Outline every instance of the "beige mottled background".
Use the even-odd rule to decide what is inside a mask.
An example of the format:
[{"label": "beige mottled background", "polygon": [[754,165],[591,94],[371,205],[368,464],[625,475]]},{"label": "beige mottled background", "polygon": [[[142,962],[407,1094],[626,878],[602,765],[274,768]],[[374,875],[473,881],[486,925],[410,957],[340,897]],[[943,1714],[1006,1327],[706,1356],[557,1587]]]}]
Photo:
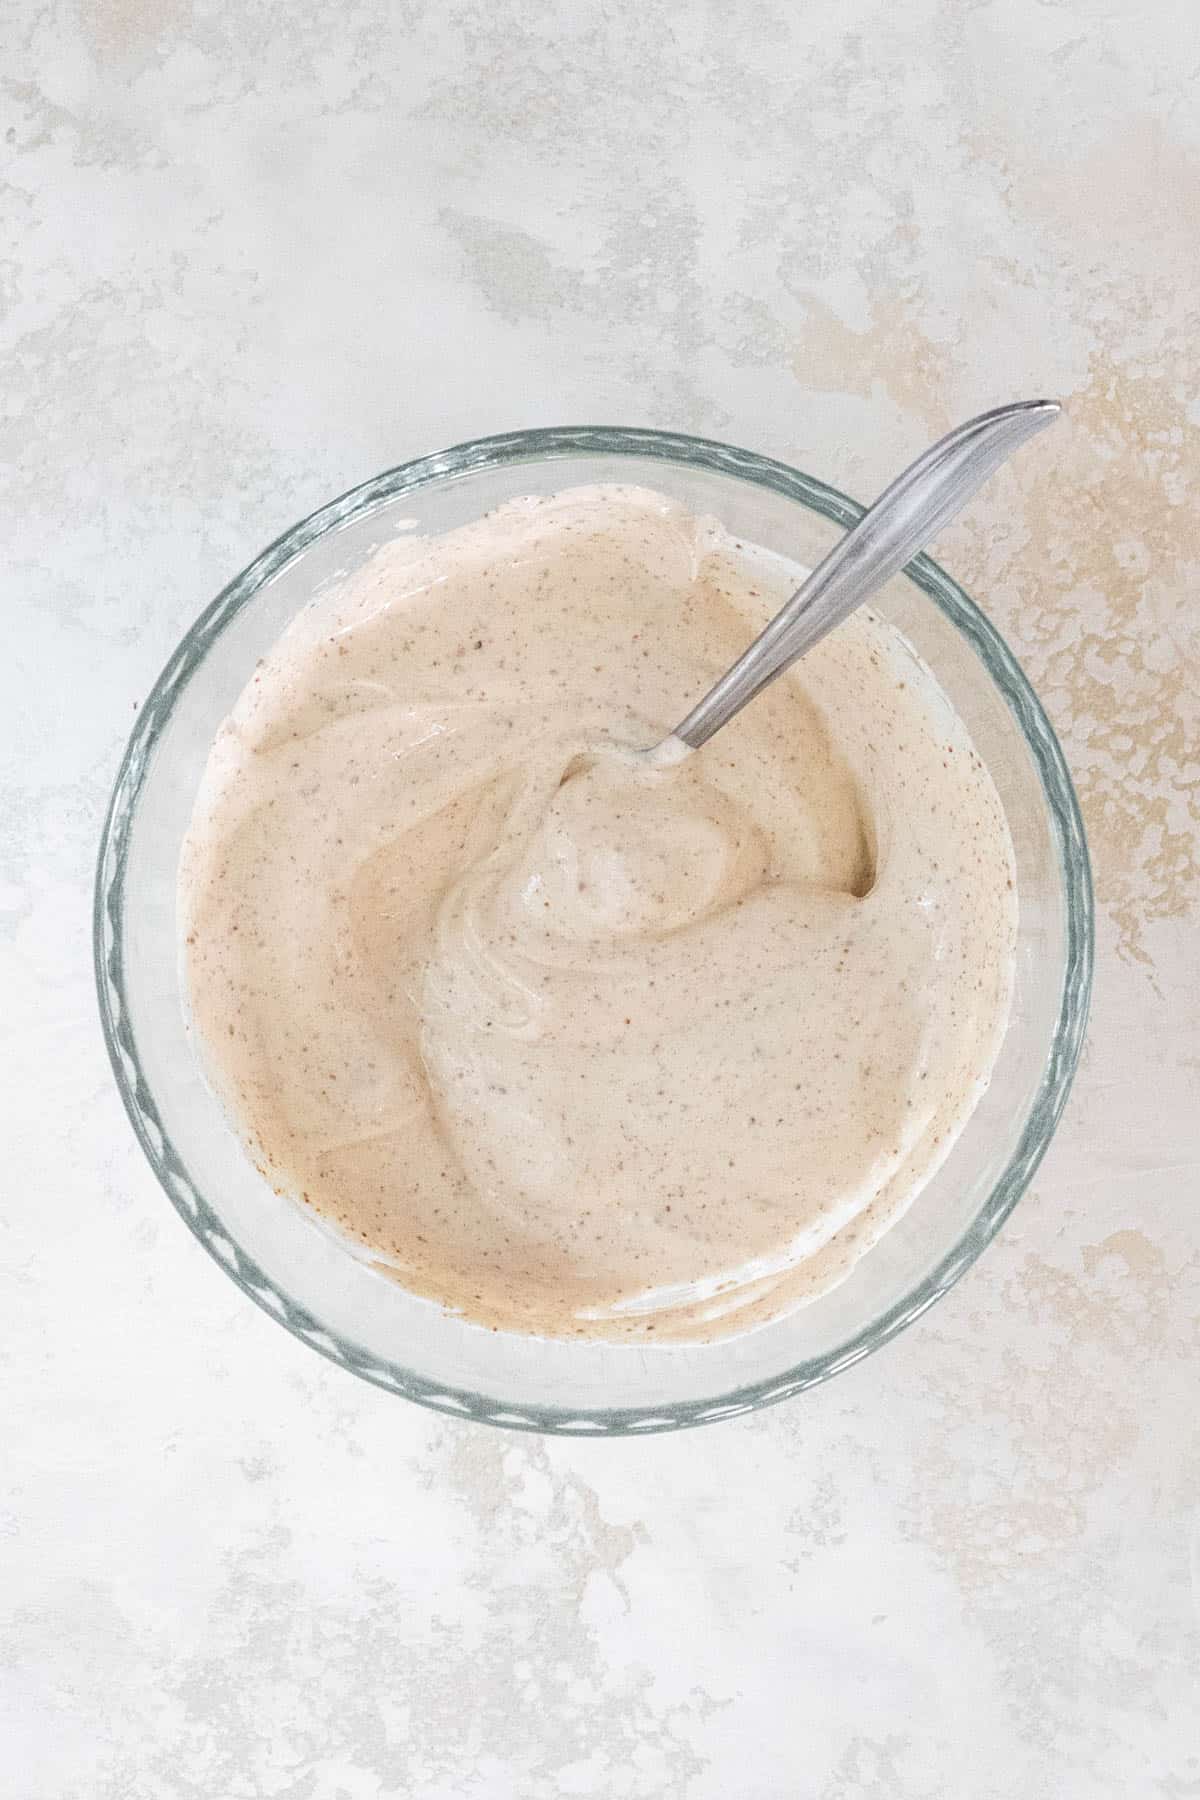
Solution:
[{"label": "beige mottled background", "polygon": [[[1196,847],[1200,781],[1200,16],[1194,0],[712,0],[292,0],[7,0],[0,15],[0,486],[4,653],[0,660],[0,977],[5,1127],[0,1225],[0,1788],[16,1800],[556,1800],[561,1794],[699,1800],[1182,1800],[1200,1794],[1197,1360],[1200,981]],[[1042,390],[1066,398],[1070,417],[999,479],[939,549],[1014,641],[1060,728],[1082,795],[1098,873],[1100,955],[1090,1048],[1059,1139],[998,1245],[936,1311],[884,1354],[784,1408],[691,1434],[622,1444],[540,1442],[428,1416],[322,1363],[248,1304],[200,1253],[152,1183],[112,1091],[91,1001],[87,907],[98,822],[134,707],[184,627],[218,586],[286,523],[378,468],[468,435],[535,423],[603,420],[689,428],[785,456],[866,498],[935,431],[986,404]]]}]

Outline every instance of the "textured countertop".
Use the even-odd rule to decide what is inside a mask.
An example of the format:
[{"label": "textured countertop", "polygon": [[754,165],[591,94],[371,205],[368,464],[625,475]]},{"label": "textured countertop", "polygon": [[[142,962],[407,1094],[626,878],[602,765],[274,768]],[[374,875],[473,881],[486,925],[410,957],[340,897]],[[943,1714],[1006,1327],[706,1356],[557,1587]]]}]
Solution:
[{"label": "textured countertop", "polygon": [[[1197,1675],[1200,965],[1196,852],[1200,775],[1200,327],[1196,307],[1200,49],[1193,0],[913,0],[801,5],[399,0],[8,0],[0,20],[0,489],[3,573],[0,937],[5,1123],[0,1239],[0,1789],[15,1800],[556,1800],[561,1794],[697,1800],[1181,1800],[1200,1793]],[[1089,1048],[1059,1137],[1002,1237],[951,1296],[893,1346],[824,1388],[764,1414],[653,1441],[549,1443],[430,1416],[325,1364],[248,1303],[198,1249],[157,1188],[125,1123],[98,1034],[90,971],[90,878],[104,803],[134,711],[182,630],[217,588],[285,525],[377,469],[467,436],[542,422],[607,421],[690,429],[778,454],[866,498],[937,431],[989,403],[1042,390],[1066,399],[1070,417],[1000,477],[938,549],[1014,642],[1059,728],[1079,784],[1096,864],[1100,956]]]}]

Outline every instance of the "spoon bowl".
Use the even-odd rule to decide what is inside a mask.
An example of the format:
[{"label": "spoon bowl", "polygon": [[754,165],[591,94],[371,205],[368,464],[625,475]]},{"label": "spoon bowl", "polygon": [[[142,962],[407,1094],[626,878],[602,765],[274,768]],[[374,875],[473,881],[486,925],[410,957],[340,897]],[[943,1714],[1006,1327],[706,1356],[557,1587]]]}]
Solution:
[{"label": "spoon bowl", "polygon": [[714,513],[736,537],[813,568],[861,515],[850,499],[799,469],[723,444],[657,432],[579,427],[478,440],[387,472],[307,517],[265,550],[188,628],[138,715],[105,820],[97,875],[94,938],[101,1017],[117,1083],[138,1140],[173,1207],[227,1277],[295,1336],[349,1372],[425,1407],[510,1428],[580,1436],[674,1430],[772,1404],[840,1373],[909,1327],[978,1257],[1023,1193],[1056,1127],[1079,1054],[1090,986],[1092,915],[1087,856],[1074,795],[1060,749],[1034,691],[982,610],[935,563],[920,555],[877,594],[876,606],[930,666],[991,773],[1013,833],[1021,911],[1013,1013],[989,1089],[940,1171],[907,1214],[837,1287],[784,1320],[713,1344],[656,1348],[531,1338],[483,1329],[420,1300],[355,1258],[255,1170],[203,1076],[187,1030],[174,901],[178,854],[214,735],[264,653],[321,586],[354,570],[399,529],[445,532],[516,496],[601,481],[654,487],[696,514]]}]

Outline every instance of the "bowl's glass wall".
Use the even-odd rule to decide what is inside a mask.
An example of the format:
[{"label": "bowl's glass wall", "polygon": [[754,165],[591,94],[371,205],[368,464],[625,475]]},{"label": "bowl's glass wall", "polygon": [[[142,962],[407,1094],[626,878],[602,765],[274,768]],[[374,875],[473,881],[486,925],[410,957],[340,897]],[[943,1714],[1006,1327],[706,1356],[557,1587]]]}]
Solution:
[{"label": "bowl's glass wall", "polygon": [[178,851],[212,739],[256,663],[298,609],[403,527],[442,532],[517,494],[603,480],[645,483],[719,516],[731,531],[805,564],[817,561],[858,509],[805,477],[742,453],[649,434],[538,434],[472,448],[391,473],[297,528],[222,595],[183,643],[147,705],[119,781],[98,875],[97,946],[102,1005],[119,1080],[148,1154],[187,1221],[244,1286],[302,1336],[357,1371],[426,1402],[516,1425],[583,1430],[652,1429],[693,1422],[791,1393],[855,1360],[917,1315],[974,1259],[1024,1187],[1062,1107],[1082,1032],[1090,964],[1090,890],[1076,807],[1053,735],[1005,647],[954,584],[923,559],[876,602],[932,666],[992,773],[1007,812],[1019,863],[1020,933],[1013,1017],[990,1089],[941,1171],[906,1215],[839,1288],[785,1320],[714,1346],[653,1349],[543,1341],[489,1332],[452,1318],[362,1265],[295,1204],[274,1194],[251,1166],[200,1074],[185,1023],[174,909]]}]

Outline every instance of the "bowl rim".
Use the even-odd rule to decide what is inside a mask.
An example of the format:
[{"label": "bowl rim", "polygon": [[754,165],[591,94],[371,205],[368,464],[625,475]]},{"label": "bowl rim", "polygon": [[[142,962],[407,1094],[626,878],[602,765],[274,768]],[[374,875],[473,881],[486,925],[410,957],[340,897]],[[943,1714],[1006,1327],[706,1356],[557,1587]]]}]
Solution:
[{"label": "bowl rim", "polygon": [[936,605],[978,653],[1024,737],[1040,777],[1059,861],[1065,901],[1065,957],[1059,1014],[1040,1081],[1012,1155],[979,1211],[951,1249],[910,1292],[829,1353],[806,1359],[782,1373],[702,1399],[644,1408],[582,1408],[507,1402],[431,1380],[418,1371],[387,1361],[331,1330],[283,1290],[230,1237],[219,1216],[196,1187],[164,1127],[139,1057],[124,991],[124,892],[130,835],[153,751],[188,681],[222,631],[266,583],[322,536],[375,506],[437,481],[495,468],[583,455],[657,459],[742,480],[790,498],[848,529],[866,510],[842,492],[780,461],[710,439],[645,428],[569,426],[523,430],[475,439],[392,467],[323,505],[282,533],[215,597],[181,638],[141,708],[117,772],[100,839],[94,892],[93,945],[100,1019],[114,1076],[132,1127],[160,1184],[196,1238],[248,1296],[305,1343],[350,1372],[434,1410],[519,1430],[570,1435],[608,1435],[675,1430],[776,1403],[832,1377],[888,1343],[950,1289],[993,1238],[1030,1183],[1063,1111],[1080,1055],[1089,1008],[1094,952],[1094,920],[1090,863],[1080,810],[1059,741],[1035,692],[999,632],[960,586],[924,553],[912,559],[903,572]]}]

